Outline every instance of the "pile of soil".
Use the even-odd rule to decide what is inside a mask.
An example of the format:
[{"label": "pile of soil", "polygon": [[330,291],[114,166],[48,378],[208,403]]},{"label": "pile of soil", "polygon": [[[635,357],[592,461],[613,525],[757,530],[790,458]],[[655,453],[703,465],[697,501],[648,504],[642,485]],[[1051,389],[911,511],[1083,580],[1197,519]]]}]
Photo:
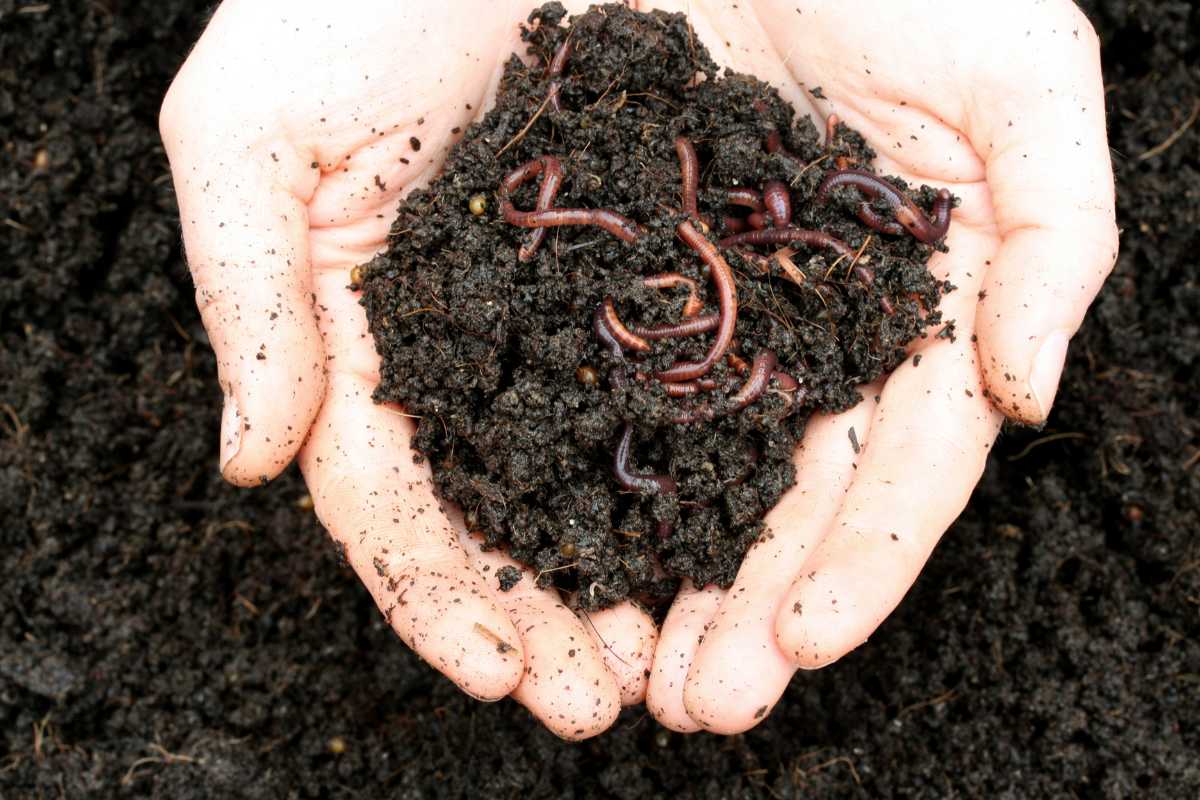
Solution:
[{"label": "pile of soil", "polygon": [[[495,107],[451,150],[443,175],[405,200],[392,229],[389,248],[363,271],[364,304],[383,363],[377,399],[400,403],[420,420],[414,445],[430,460],[439,493],[462,506],[485,541],[538,570],[540,585],[579,591],[579,604],[591,610],[629,597],[669,602],[683,576],[700,585],[731,585],[745,551],[763,533],[762,517],[794,483],[793,453],[812,410],[843,411],[860,400],[857,388],[892,370],[905,356],[905,344],[942,320],[936,308],[943,288],[923,266],[935,248],[907,234],[881,236],[848,212],[865,199],[852,188],[814,199],[834,163],[868,165],[875,155],[855,132],[840,124],[827,148],[807,116],[799,121],[774,89],[748,75],[721,74],[680,14],[638,13],[619,4],[597,7],[564,25],[562,4],[550,3],[531,14],[524,36],[535,62],[529,67],[514,55],[506,65]],[[766,249],[722,245],[738,288],[734,352],[747,364],[768,349],[801,389],[768,391],[740,412],[728,407],[745,382],[722,358],[708,375],[719,387],[686,400],[668,396],[664,382],[633,379],[633,347],[613,355],[595,331],[594,317],[606,297],[627,326],[666,326],[682,320],[688,293],[646,287],[642,279],[670,272],[709,288],[704,314],[716,314],[718,302],[704,262],[679,237],[677,225],[696,216],[682,212],[678,136],[692,145],[700,158],[699,217],[712,223],[712,244],[744,227],[746,214],[735,218],[728,191],[784,182],[790,189],[794,226],[835,236],[842,250],[796,243],[791,278]],[[565,176],[554,207],[611,209],[644,228],[634,243],[590,225],[549,228],[543,246],[522,259],[531,231],[506,222],[497,188],[516,168],[548,155],[559,159]],[[644,375],[703,358],[715,335],[657,340],[635,367]],[[675,486],[631,491],[612,476],[617,441],[633,441],[629,470],[668,476]],[[532,179],[509,197],[516,209],[534,208],[540,188]],[[928,208],[935,190],[925,187],[913,195]],[[773,133],[783,146],[764,146]]]},{"label": "pile of soil", "polygon": [[250,493],[223,485],[216,471],[221,394],[180,248],[177,211],[155,124],[160,98],[204,24],[208,1],[22,3],[0,0],[0,483],[0,797],[232,798],[546,796],[597,797],[1195,797],[1200,791],[1200,704],[1196,676],[1200,655],[1200,414],[1200,192],[1200,123],[1184,130],[1200,84],[1200,12],[1189,3],[1092,0],[1084,5],[1102,35],[1123,242],[1116,270],[1073,343],[1063,386],[1046,431],[1007,430],[969,507],[940,545],[914,589],[869,644],[829,669],[799,676],[772,715],[746,735],[727,738],[668,734],[631,708],[608,734],[577,746],[559,742],[511,700],[485,706],[462,695],[402,646],[314,520],[296,472]]}]

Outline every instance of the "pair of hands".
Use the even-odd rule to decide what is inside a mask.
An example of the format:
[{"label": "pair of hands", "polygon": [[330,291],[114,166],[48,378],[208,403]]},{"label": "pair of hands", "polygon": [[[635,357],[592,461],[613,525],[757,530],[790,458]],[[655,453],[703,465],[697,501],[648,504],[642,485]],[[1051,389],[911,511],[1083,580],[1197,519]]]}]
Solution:
[{"label": "pair of hands", "polygon": [[400,197],[434,178],[458,133],[490,106],[507,55],[524,52],[517,26],[535,5],[531,0],[398,3],[393,0],[225,0],[176,78],[162,106],[161,127],[178,194],[186,250],[224,391],[220,468],[228,481],[245,487],[267,481],[298,457],[318,515],[402,639],[470,695],[488,701],[511,695],[558,735],[577,740],[606,730],[622,706],[644,702],[663,726],[679,731],[741,732],[756,724],[779,699],[795,670],[824,667],[863,642],[897,605],[976,485],[1004,415],[1029,424],[1043,423],[1053,401],[1069,340],[1116,259],[1117,237],[1097,38],[1070,1],[874,3],[869,0],[664,0],[652,6],[688,13],[697,34],[723,67],[758,76],[819,123],[833,111],[876,147],[880,172],[952,190],[959,198],[944,254],[935,254],[929,269],[960,287],[941,303],[958,336],[918,341],[911,358],[843,415],[815,417],[796,455],[797,483],[766,519],[774,535],[751,548],[731,589],[682,587],[661,630],[631,603],[583,618],[528,578],[506,593],[496,590],[495,569],[512,562],[468,537],[458,511],[439,512],[426,465],[414,465],[409,444],[414,425],[400,410],[371,402],[379,362],[357,297],[346,289],[349,270],[382,249]]}]

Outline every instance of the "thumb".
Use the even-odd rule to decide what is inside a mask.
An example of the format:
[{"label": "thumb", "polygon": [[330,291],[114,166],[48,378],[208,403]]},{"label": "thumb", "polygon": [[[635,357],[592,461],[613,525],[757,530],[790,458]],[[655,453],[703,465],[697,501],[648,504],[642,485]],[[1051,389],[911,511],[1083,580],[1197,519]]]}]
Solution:
[{"label": "thumb", "polygon": [[320,176],[303,154],[284,141],[263,137],[247,142],[237,124],[224,125],[211,111],[217,106],[196,95],[186,80],[178,79],[166,97],[160,116],[160,128],[174,179],[187,258],[196,288],[197,305],[216,356],[224,404],[220,436],[220,470],[227,480],[242,487],[264,482],[280,474],[300,448],[324,396],[324,350],[315,320],[310,282],[306,201]]},{"label": "thumb", "polygon": [[990,148],[976,147],[987,159],[987,174],[1002,243],[987,270],[977,314],[979,349],[990,399],[1009,417],[1030,424],[1043,424],[1053,403],[1070,339],[1115,262],[1118,245],[1114,214],[1114,189],[1104,121],[1104,101],[1098,41],[1081,14],[1077,25],[1055,29],[1055,45],[1037,49],[1023,92],[1006,102],[979,105],[985,115],[969,134],[974,142],[990,143]]}]

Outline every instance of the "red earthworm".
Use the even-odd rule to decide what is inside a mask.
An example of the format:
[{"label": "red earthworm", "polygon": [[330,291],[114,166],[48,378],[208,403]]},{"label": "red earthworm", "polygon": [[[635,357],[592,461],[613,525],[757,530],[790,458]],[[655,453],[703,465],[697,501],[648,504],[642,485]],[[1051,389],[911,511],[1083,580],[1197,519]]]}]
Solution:
[{"label": "red earthworm", "polygon": [[720,322],[720,315],[712,314],[686,319],[678,323],[648,327],[634,327],[632,331],[633,335],[646,340],[659,340],[673,338],[681,338],[709,332],[718,329]]},{"label": "red earthworm", "polygon": [[[544,157],[542,164],[542,179],[535,207],[537,211],[544,211],[551,207],[561,185],[563,174],[560,162],[554,157]],[[538,227],[533,230],[526,243],[522,245],[518,252],[518,259],[523,262],[530,260],[535,254],[544,239],[548,229],[544,227]]]},{"label": "red earthworm", "polygon": [[722,220],[724,228],[731,233],[739,233],[747,229],[748,225],[744,219],[732,216],[724,216]]},{"label": "red earthworm", "polygon": [[777,357],[773,351],[764,349],[757,354],[749,371],[749,375],[742,387],[731,399],[730,412],[740,411],[758,400],[766,391],[777,363]]},{"label": "red earthworm", "polygon": [[656,373],[655,377],[665,383],[681,382],[704,376],[727,351],[735,329],[738,308],[737,289],[732,270],[717,248],[697,230],[690,222],[685,220],[676,225],[676,232],[683,241],[699,254],[701,258],[709,267],[710,277],[716,290],[719,310],[719,322],[714,341],[709,351],[703,359],[697,362],[686,362],[678,363],[664,371]]},{"label": "red earthworm", "polygon": [[[832,172],[826,176],[818,188],[815,197],[818,202],[824,202],[829,192],[843,186],[852,186],[873,199],[883,199],[892,209],[898,223],[921,242],[932,243],[943,237],[948,229],[953,198],[947,189],[938,190],[933,209],[933,220],[929,219],[910,197],[879,177],[863,170],[853,169],[844,169]],[[881,226],[882,220],[864,203],[859,206],[858,215],[863,222],[874,229],[884,232],[892,232]],[[864,207],[868,213],[864,215]]]},{"label": "red earthworm", "polygon": [[[769,377],[779,383],[781,391],[793,392],[799,389],[800,385],[798,380],[787,373],[773,370]],[[727,360],[730,366],[740,375],[745,375],[752,371],[752,367],[742,358],[731,352],[727,354]]]},{"label": "red earthworm", "polygon": [[623,359],[623,349],[607,319],[605,309],[605,303],[601,302],[596,307],[593,314],[593,331],[596,336],[609,350],[611,355],[619,359]]},{"label": "red earthworm", "polygon": [[548,67],[547,76],[550,80],[548,92],[548,101],[551,111],[558,113],[561,109],[559,94],[562,82],[560,77],[573,47],[569,35],[557,48],[553,55]]},{"label": "red earthworm", "polygon": [[618,317],[612,297],[606,297],[598,308],[594,320],[598,319],[605,329],[623,350],[631,350],[639,352],[648,352],[652,347],[646,339],[631,332]]},{"label": "red earthworm", "polygon": [[628,491],[646,494],[676,494],[678,484],[669,475],[641,474],[632,472],[629,467],[629,460],[634,429],[632,422],[626,421],[624,425],[621,437],[614,455],[612,472],[617,482]]},{"label": "red earthworm", "polygon": [[739,374],[745,375],[750,367],[746,361],[736,354],[732,352],[728,352],[726,357],[728,364]]},{"label": "red earthworm", "polygon": [[669,288],[681,285],[687,286],[689,290],[689,297],[684,306],[682,313],[683,318],[690,318],[695,316],[703,309],[703,302],[699,294],[697,283],[692,279],[675,272],[669,272],[643,278],[643,284],[649,288]]},{"label": "red earthworm", "polygon": [[676,398],[684,397],[693,395],[703,391],[711,391],[719,386],[715,380],[707,378],[701,378],[695,380],[677,383],[671,383],[663,384],[666,394],[671,397]]},{"label": "red earthworm", "polygon": [[[758,400],[765,392],[772,378],[776,375],[774,368],[777,363],[777,358],[771,350],[763,350],[755,357],[753,365],[747,366],[744,361],[738,359],[744,368],[737,371],[748,373],[748,377],[737,393],[730,398],[730,404],[724,413],[730,413],[742,410]],[[717,413],[711,405],[707,404],[676,415],[671,419],[673,423],[682,424],[713,419]],[[783,373],[777,373],[786,378],[791,379]]]},{"label": "red earthworm", "polygon": [[544,172],[561,174],[561,165],[556,157],[550,156],[541,156],[514,169],[502,182],[500,188],[500,206],[501,214],[507,222],[518,227],[535,228],[569,225],[596,225],[626,242],[636,241],[642,233],[634,222],[613,211],[605,209],[559,208],[530,211],[521,211],[515,208],[510,198],[511,193],[526,181]]},{"label": "red earthworm", "polygon": [[747,222],[753,230],[764,230],[767,226],[767,218],[765,214],[761,212],[752,212],[747,218]]},{"label": "red earthworm", "polygon": [[720,239],[719,245],[723,250],[741,244],[784,244],[796,241],[815,247],[826,247],[843,256],[852,256],[854,252],[846,243],[828,234],[818,231],[793,227],[787,227],[745,232]]},{"label": "red earthworm", "polygon": [[538,211],[524,212],[515,210],[510,201],[502,201],[501,210],[508,222],[519,227],[551,227],[577,225],[594,225],[600,227],[625,242],[632,243],[642,235],[636,223],[617,213],[607,209],[559,208]]},{"label": "red earthworm", "polygon": [[895,311],[894,305],[889,297],[885,295],[881,295],[880,300],[880,304],[881,308],[888,317],[894,315]]},{"label": "red earthworm", "polygon": [[765,183],[762,192],[763,203],[766,209],[766,213],[776,227],[782,228],[790,225],[792,217],[791,197],[787,184],[778,180],[770,180]]},{"label": "red earthworm", "polygon": [[832,148],[836,135],[836,129],[841,119],[835,114],[830,114],[827,118],[825,123],[826,131],[826,148]]},{"label": "red earthworm", "polygon": [[698,190],[700,173],[699,162],[695,149],[690,140],[683,136],[679,136],[673,141],[679,162],[682,180],[682,211],[692,218],[699,218],[698,205]]},{"label": "red earthworm", "polygon": [[755,189],[743,187],[725,189],[727,204],[749,208],[753,211],[760,212],[765,210],[762,194]]},{"label": "red earthworm", "polygon": [[774,130],[766,136],[766,146],[767,152],[773,154],[778,153],[797,163],[803,163],[799,156],[789,150],[783,145],[782,136],[778,130]]}]

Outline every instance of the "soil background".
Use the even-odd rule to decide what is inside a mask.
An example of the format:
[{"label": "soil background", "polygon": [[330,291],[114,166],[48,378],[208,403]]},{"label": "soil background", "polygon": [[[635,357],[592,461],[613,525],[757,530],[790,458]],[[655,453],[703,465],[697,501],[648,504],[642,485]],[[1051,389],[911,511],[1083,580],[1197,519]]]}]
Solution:
[{"label": "soil background", "polygon": [[484,706],[460,694],[401,646],[305,507],[306,491],[294,470],[264,489],[244,493],[223,484],[215,470],[220,393],[181,253],[172,188],[155,126],[159,99],[201,28],[208,3],[166,1],[0,2],[0,797],[639,797],[1195,797],[1200,789],[1200,340],[1200,123],[1151,158],[1139,158],[1177,131],[1200,102],[1200,12],[1190,2],[1084,2],[1102,37],[1122,236],[1121,260],[1073,345],[1059,401],[1045,431],[1006,430],[970,506],[947,536],[908,598],[868,645],[829,669],[799,676],[771,718],[744,736],[670,735],[634,708],[605,736],[575,746],[558,741],[511,701]]}]

